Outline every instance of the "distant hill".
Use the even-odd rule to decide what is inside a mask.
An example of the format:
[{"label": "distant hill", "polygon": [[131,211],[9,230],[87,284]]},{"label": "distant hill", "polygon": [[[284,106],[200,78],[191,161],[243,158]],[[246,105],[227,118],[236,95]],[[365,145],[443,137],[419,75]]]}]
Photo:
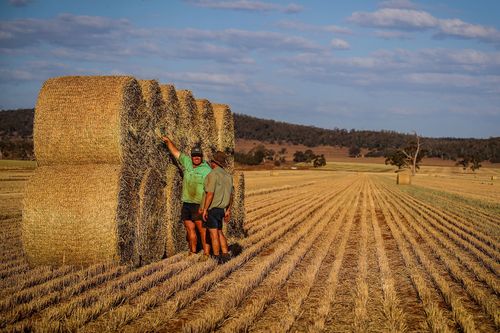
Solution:
[{"label": "distant hill", "polygon": [[20,109],[14,110],[0,111],[0,159],[33,159],[33,137],[32,139],[34,109]]},{"label": "distant hill", "polygon": [[[324,146],[355,147],[369,150],[365,156],[379,157],[383,155],[386,149],[403,147],[414,139],[414,134],[405,134],[392,131],[377,131],[334,129],[324,129],[312,126],[297,125],[273,120],[267,120],[245,115],[235,114],[235,127],[236,137],[240,139],[253,140],[279,144],[283,142],[310,147]],[[479,154],[483,160],[489,160],[496,163],[500,162],[500,137],[486,139],[464,138],[424,138],[420,140],[425,143],[424,148],[428,157],[435,157],[454,160],[466,154]]]},{"label": "distant hill", "polygon": [[[404,146],[414,138],[412,134],[405,134],[392,131],[365,131],[338,129],[324,129],[316,127],[292,124],[273,120],[268,120],[240,114],[234,114],[236,139],[253,140],[270,144],[279,144],[283,143],[311,147],[325,146],[348,147],[346,148],[357,147],[363,150],[366,156],[378,157],[383,156],[385,150],[391,148],[398,148]],[[34,109],[20,109],[0,111],[0,159],[33,159],[33,137],[32,139]],[[421,138],[425,145],[427,156],[432,157],[438,157],[442,159],[456,159],[466,153],[480,154],[483,159],[496,163],[500,162],[500,137],[485,139],[463,138]]]}]

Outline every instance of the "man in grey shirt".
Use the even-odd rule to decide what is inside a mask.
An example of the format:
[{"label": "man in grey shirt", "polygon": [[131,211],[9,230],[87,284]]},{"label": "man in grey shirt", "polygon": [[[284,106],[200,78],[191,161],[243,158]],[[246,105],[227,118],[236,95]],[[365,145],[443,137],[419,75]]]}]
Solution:
[{"label": "man in grey shirt", "polygon": [[212,244],[212,249],[214,255],[220,263],[224,263],[230,259],[227,242],[222,229],[224,219],[227,223],[230,218],[230,208],[232,203],[233,193],[233,177],[224,169],[226,166],[226,155],[222,152],[218,150],[210,162],[212,170],[206,177],[204,185],[205,193],[205,199],[202,201],[204,226],[208,228]]}]

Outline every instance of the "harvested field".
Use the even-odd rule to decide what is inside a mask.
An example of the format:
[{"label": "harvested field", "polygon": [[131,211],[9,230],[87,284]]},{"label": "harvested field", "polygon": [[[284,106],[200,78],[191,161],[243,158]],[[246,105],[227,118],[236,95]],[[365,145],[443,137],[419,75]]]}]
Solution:
[{"label": "harvested field", "polygon": [[[500,328],[500,190],[495,179],[487,192],[479,190],[474,177],[463,177],[459,183],[451,176],[441,178],[418,175],[411,180],[413,185],[397,186],[395,174],[317,171],[244,172],[247,191],[245,230],[249,236],[239,241],[244,252],[223,265],[181,253],[137,269],[113,264],[98,264],[82,268],[65,266],[54,268],[47,266],[29,267],[22,253],[20,205],[25,180],[33,171],[0,170],[0,195],[11,195],[11,202],[0,205],[0,331],[68,331],[95,332],[109,331],[260,332],[497,332]],[[11,173],[24,177],[8,186]]]}]

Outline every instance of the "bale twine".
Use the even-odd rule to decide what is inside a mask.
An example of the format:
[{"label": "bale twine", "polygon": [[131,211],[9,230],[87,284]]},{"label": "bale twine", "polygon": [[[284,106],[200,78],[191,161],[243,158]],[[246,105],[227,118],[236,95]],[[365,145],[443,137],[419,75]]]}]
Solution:
[{"label": "bale twine", "polygon": [[397,177],[397,184],[402,185],[410,185],[411,183],[411,174],[408,172],[404,171],[402,172],[398,172]]},{"label": "bale twine", "polygon": [[137,263],[140,252],[137,242],[140,202],[139,193],[142,180],[150,160],[147,145],[147,127],[152,119],[144,104],[139,83],[133,77],[62,77],[47,80],[42,87],[35,110],[34,133],[35,155],[40,166],[28,184],[23,211],[23,245],[30,264],[89,264],[98,262],[117,261],[127,264]]},{"label": "bale twine", "polygon": [[196,130],[200,137],[200,144],[204,155],[204,159],[208,161],[213,155],[217,149],[217,134],[215,121],[214,116],[214,112],[211,104],[208,100],[204,99],[197,99],[196,102]]},{"label": "bale twine", "polygon": [[39,165],[81,164],[104,163],[112,164],[123,163],[135,168],[144,167],[143,159],[138,154],[143,143],[140,135],[150,121],[141,104],[141,91],[138,83],[133,77],[98,77],[72,76],[48,79],[43,85],[36,104],[34,120],[34,147],[36,159]]},{"label": "bale twine", "polygon": [[194,145],[199,143],[200,137],[194,125],[196,120],[196,109],[197,109],[195,100],[191,91],[187,90],[179,90],[176,92],[180,107],[180,114],[179,121],[177,129],[178,136],[180,141],[175,145],[185,148],[181,151],[189,155],[191,149]]},{"label": "bale twine", "polygon": [[228,105],[224,104],[212,104],[216,126],[217,138],[217,149],[226,153],[227,157],[227,169],[232,175],[234,172],[234,153],[235,145],[234,124],[233,115]]},{"label": "bale twine", "polygon": [[99,165],[78,165],[44,166],[37,168],[26,187],[24,201],[22,232],[23,245],[29,264],[58,265],[64,264],[85,265],[100,262],[133,261],[138,198],[134,182],[123,182],[123,169],[120,165],[101,164]]},{"label": "bale twine", "polygon": [[[166,203],[165,208],[166,214],[165,221],[165,225],[167,239],[166,246],[166,254],[169,256],[188,249],[185,230],[181,220],[181,213],[182,203],[181,199],[182,191],[182,177],[181,170],[174,157],[168,153],[170,162],[167,167],[166,173],[167,185],[165,189],[166,193]],[[186,139],[181,140],[181,131],[178,131],[181,110],[180,105],[175,89],[174,85],[161,85],[162,94],[166,109],[166,119],[160,119],[160,122],[173,141],[178,145],[178,149],[184,152],[188,150]]]},{"label": "bale twine", "polygon": [[245,219],[245,185],[244,174],[241,172],[235,174],[233,178],[234,190],[233,201],[231,209],[231,221],[227,225],[227,233],[229,237],[237,238],[241,238],[247,236],[244,229]]}]

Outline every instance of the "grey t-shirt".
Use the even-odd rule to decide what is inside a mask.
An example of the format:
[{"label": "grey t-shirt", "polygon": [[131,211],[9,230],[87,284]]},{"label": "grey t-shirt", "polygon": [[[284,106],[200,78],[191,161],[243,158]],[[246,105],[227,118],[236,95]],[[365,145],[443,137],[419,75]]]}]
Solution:
[{"label": "grey t-shirt", "polygon": [[231,175],[221,167],[217,167],[208,174],[205,179],[204,188],[205,192],[213,192],[214,194],[213,199],[208,209],[217,208],[225,208],[229,205],[232,192],[233,188],[233,180]]}]

